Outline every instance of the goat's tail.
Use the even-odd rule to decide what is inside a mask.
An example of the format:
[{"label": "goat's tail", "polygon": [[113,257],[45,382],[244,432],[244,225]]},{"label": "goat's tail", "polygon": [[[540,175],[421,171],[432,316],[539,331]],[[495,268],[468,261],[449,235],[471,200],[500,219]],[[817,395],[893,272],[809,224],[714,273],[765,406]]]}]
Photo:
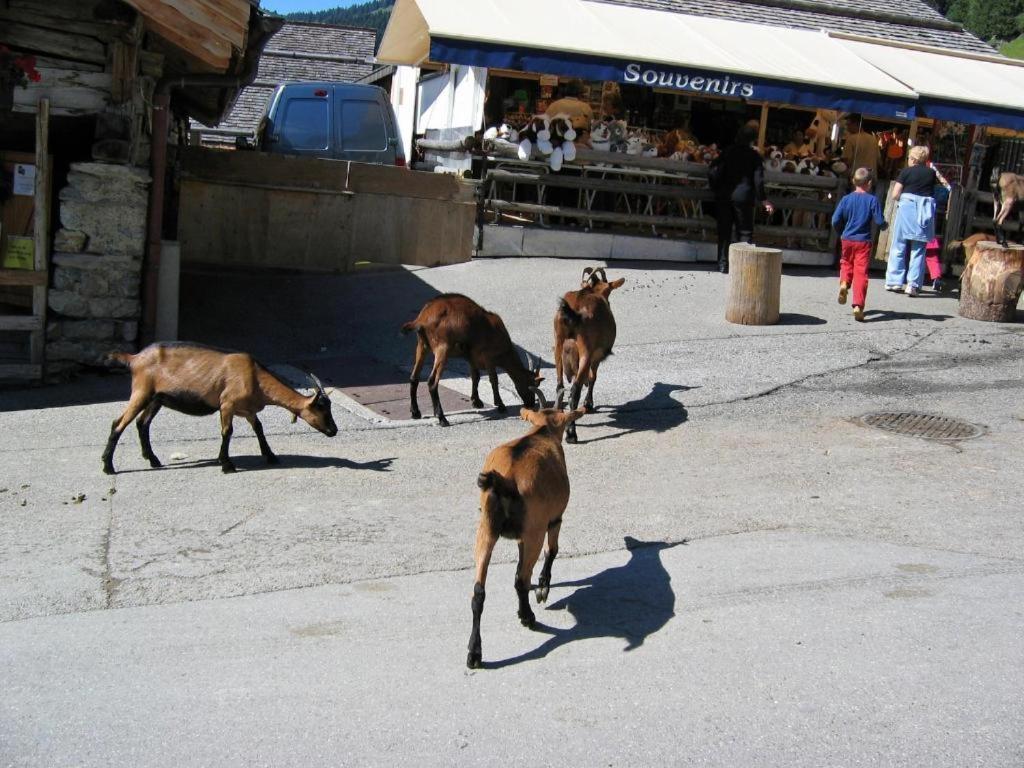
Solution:
[{"label": "goat's tail", "polygon": [[129,367],[134,354],[115,351],[107,354],[105,360],[108,364]]},{"label": "goat's tail", "polygon": [[558,312],[558,316],[561,322],[571,330],[579,326],[583,319],[581,315],[573,309],[564,298],[559,299]]},{"label": "goat's tail", "polygon": [[413,331],[419,330],[419,326],[416,320],[413,320],[405,323],[401,326],[401,331],[402,335],[406,335]]},{"label": "goat's tail", "polygon": [[494,470],[478,474],[477,484],[486,495],[481,506],[482,511],[487,518],[492,530],[499,535],[510,536],[519,536],[521,532],[524,514],[523,501],[515,484]]}]

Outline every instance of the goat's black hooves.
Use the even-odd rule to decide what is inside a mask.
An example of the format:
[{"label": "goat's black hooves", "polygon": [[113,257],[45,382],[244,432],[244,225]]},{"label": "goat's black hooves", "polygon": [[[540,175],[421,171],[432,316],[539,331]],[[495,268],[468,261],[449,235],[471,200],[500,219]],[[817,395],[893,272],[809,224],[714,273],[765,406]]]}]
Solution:
[{"label": "goat's black hooves", "polygon": [[546,586],[538,586],[535,593],[537,603],[541,604],[546,602],[549,592],[549,588]]},{"label": "goat's black hooves", "polygon": [[443,427],[447,427],[451,426],[449,421],[445,418],[438,418],[438,422],[439,426]]},{"label": "goat's black hooves", "polygon": [[154,469],[158,469],[163,467],[163,466],[160,460],[154,457],[149,459],[150,467]]},{"label": "goat's black hooves", "polygon": [[112,464],[108,464],[103,466],[103,471],[105,474],[112,475],[117,474]]},{"label": "goat's black hooves", "polygon": [[410,414],[410,418],[416,420],[418,420],[422,418],[422,414],[418,411],[412,411]]},{"label": "goat's black hooves", "polygon": [[536,620],[534,615],[531,611],[531,613],[527,615],[520,615],[519,617],[522,625],[532,630],[535,628]]},{"label": "goat's black hooves", "polygon": [[467,657],[467,667],[470,669],[480,669],[482,666],[482,654],[479,652],[470,652]]},{"label": "goat's black hooves", "polygon": [[222,473],[228,474],[236,472],[236,468],[234,464],[230,463],[222,463],[221,466]]},{"label": "goat's black hooves", "polygon": [[574,434],[566,434],[565,440],[567,443],[576,444],[578,443],[578,437]]},{"label": "goat's black hooves", "polygon": [[480,409],[485,407],[483,401],[478,398],[471,401],[471,405],[476,409]]}]

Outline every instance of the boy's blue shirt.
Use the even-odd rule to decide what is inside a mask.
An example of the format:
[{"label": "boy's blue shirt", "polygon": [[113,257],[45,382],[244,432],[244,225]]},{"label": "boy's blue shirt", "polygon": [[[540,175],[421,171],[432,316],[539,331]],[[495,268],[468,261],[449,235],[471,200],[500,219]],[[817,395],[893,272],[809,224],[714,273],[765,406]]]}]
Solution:
[{"label": "boy's blue shirt", "polygon": [[832,216],[832,226],[838,230],[843,225],[841,236],[842,240],[860,241],[871,241],[871,222],[873,221],[882,229],[886,228],[883,212],[877,199],[872,193],[855,191],[843,197]]}]

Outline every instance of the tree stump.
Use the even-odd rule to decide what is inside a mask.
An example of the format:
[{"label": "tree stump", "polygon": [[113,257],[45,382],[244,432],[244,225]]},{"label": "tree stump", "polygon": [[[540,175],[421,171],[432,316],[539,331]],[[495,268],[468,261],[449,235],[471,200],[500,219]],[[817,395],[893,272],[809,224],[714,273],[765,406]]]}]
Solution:
[{"label": "tree stump", "polygon": [[779,249],[758,247],[748,243],[733,243],[729,250],[730,287],[726,311],[726,320],[731,323],[751,325],[768,325],[779,321],[782,253]]},{"label": "tree stump", "polygon": [[1024,245],[1011,245],[1005,248],[994,242],[979,242],[965,268],[961,278],[959,314],[965,318],[994,322],[1014,322],[1017,305],[1024,286]]}]

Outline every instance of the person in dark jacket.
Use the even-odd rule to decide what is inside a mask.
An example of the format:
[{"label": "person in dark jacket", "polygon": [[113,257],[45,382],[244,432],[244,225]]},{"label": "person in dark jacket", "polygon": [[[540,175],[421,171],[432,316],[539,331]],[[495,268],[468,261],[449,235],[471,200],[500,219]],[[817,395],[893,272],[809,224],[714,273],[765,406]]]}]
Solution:
[{"label": "person in dark jacket", "polygon": [[757,139],[757,129],[748,123],[741,128],[733,145],[726,149],[713,165],[709,176],[716,203],[718,252],[718,270],[723,273],[728,273],[729,267],[728,259],[729,247],[732,242],[752,242],[754,214],[755,208],[760,203],[770,215],[774,209],[772,205],[766,198],[764,187],[763,160],[753,145]]}]

